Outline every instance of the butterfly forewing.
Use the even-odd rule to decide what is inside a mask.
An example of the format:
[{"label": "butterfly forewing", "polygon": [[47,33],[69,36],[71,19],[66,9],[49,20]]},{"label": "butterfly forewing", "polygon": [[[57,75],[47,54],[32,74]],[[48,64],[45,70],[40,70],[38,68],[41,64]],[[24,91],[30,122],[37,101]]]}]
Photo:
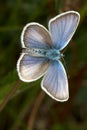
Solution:
[{"label": "butterfly forewing", "polygon": [[50,64],[50,65],[42,81],[41,86],[44,91],[50,96],[54,99],[58,101],[62,101],[60,102],[68,100],[69,96],[68,87],[68,82],[66,73],[64,68],[61,62],[59,61],[54,61],[53,63],[53,60]]},{"label": "butterfly forewing", "polygon": [[50,20],[49,24],[49,28],[51,35],[53,46],[57,49],[61,50],[65,48],[65,47],[71,39],[78,25],[80,17],[78,13],[74,11],[69,11],[65,13],[63,13],[57,16]]}]

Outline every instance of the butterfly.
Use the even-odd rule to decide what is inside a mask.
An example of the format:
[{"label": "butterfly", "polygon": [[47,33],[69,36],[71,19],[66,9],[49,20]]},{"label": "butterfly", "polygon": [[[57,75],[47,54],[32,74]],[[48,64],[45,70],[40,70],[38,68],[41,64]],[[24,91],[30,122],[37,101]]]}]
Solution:
[{"label": "butterfly", "polygon": [[80,17],[79,13],[75,11],[67,11],[69,12],[65,12],[51,19],[48,26],[49,27],[49,31],[42,25],[38,23],[34,22],[28,24],[24,27],[21,35],[22,51],[22,52],[17,62],[17,71],[20,79],[25,82],[30,82],[35,81],[43,76],[44,76],[41,83],[41,88],[51,97],[55,100],[60,102],[67,101],[69,97],[68,80],[66,72],[64,67],[61,61],[61,59],[63,56],[63,54],[61,52],[68,44],[72,37],[79,23]]}]

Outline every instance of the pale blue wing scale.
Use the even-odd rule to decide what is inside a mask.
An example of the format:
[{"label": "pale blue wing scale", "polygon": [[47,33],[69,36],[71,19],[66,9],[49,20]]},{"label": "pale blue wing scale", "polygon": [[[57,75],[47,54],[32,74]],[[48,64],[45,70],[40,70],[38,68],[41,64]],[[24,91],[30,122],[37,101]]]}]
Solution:
[{"label": "pale blue wing scale", "polygon": [[62,101],[61,102],[68,100],[69,97],[68,84],[67,76],[64,68],[61,62],[59,61],[52,61],[50,64],[48,69],[41,83],[41,86],[44,91],[50,96],[54,99],[58,101]]},{"label": "pale blue wing scale", "polygon": [[49,60],[41,57],[36,57],[30,56],[27,54],[22,53],[17,63],[17,68],[18,74],[21,80],[25,82],[30,82],[34,81],[38,79],[42,76],[43,76],[47,69],[49,65]]},{"label": "pale blue wing scale", "polygon": [[54,48],[61,50],[65,48],[71,39],[74,33],[75,32],[79,22],[80,18],[80,17],[79,13],[78,13],[74,11],[70,11],[63,13],[55,17],[49,21],[49,29],[51,36],[53,43],[52,41]]},{"label": "pale blue wing scale", "polygon": [[23,30],[21,36],[22,47],[25,48],[25,47],[28,48],[34,48],[47,49],[51,47],[52,43],[51,38],[47,29],[43,26],[37,23],[30,23],[26,25]]}]

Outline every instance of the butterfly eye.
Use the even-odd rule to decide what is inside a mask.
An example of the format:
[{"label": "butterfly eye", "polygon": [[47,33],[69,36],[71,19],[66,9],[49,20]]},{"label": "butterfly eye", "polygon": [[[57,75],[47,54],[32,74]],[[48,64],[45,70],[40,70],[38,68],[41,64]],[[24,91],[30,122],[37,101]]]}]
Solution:
[{"label": "butterfly eye", "polygon": [[41,53],[41,50],[39,50],[39,53]]}]

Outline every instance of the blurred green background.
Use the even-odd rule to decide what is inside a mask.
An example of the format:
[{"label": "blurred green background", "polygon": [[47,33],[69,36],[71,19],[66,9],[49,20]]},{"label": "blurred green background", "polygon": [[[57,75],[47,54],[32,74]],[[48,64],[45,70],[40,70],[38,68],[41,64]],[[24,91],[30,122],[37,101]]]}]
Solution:
[{"label": "blurred green background", "polygon": [[[6,1],[0,0],[0,130],[75,130],[79,129],[80,130],[87,130],[87,1],[85,0],[47,0],[4,0]],[[81,16],[80,23],[76,32],[73,38],[67,48],[65,52],[65,59],[66,63],[69,82],[70,97],[68,101],[64,103],[57,102],[52,99],[41,90],[40,85],[41,79],[35,82],[31,83],[24,83],[19,80],[16,69],[16,63],[20,55],[21,51],[21,45],[20,38],[21,32],[23,28],[27,23],[32,22],[37,22],[47,27],[49,19],[63,12],[69,10],[74,10],[79,12]]]}]

